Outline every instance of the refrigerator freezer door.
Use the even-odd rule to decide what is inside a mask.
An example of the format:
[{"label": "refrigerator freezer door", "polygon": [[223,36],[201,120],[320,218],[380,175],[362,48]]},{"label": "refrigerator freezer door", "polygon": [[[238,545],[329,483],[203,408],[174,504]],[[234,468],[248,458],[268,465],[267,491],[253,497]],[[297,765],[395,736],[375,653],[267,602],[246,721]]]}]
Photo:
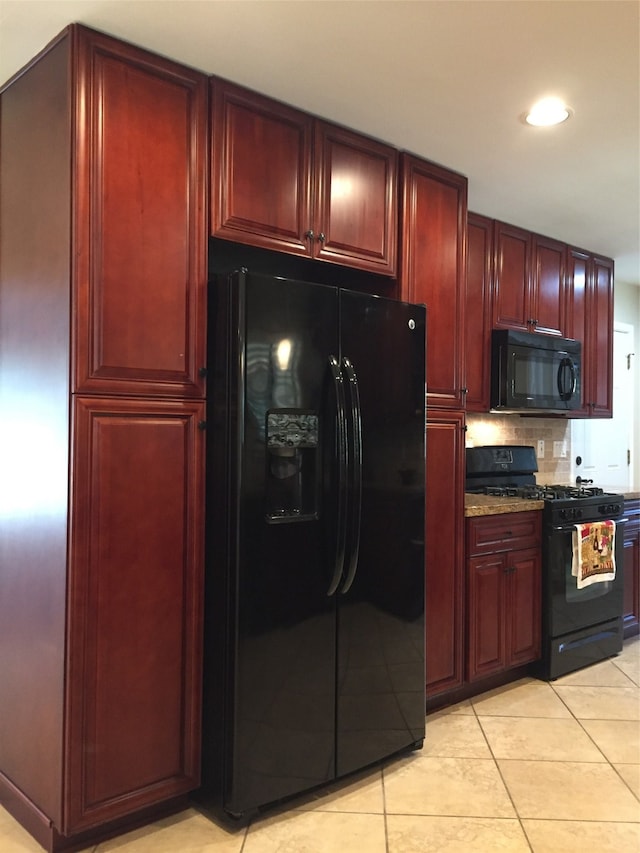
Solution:
[{"label": "refrigerator freezer door", "polygon": [[328,595],[336,560],[338,483],[336,421],[337,394],[331,374],[329,354],[339,354],[337,289],[259,276],[239,275],[234,285],[238,296],[236,357],[233,361],[231,384],[235,386],[239,406],[234,432],[239,465],[235,474],[236,506],[232,521],[230,597],[231,638],[228,661],[232,697],[227,724],[225,809],[237,815],[332,779],[335,774],[335,671],[336,597]]},{"label": "refrigerator freezer door", "polygon": [[[351,587],[338,597],[337,770],[340,776],[423,741],[425,720],[424,595],[425,377],[425,308],[341,290],[341,357],[351,365],[357,380],[361,424],[349,423],[348,443],[353,461],[361,454],[361,466],[352,465],[351,495],[355,496],[361,487],[360,520],[349,519],[346,564],[357,548],[357,563]],[[347,412],[350,408],[349,388],[353,389],[353,382],[347,382]],[[361,428],[361,450],[356,433]]]}]

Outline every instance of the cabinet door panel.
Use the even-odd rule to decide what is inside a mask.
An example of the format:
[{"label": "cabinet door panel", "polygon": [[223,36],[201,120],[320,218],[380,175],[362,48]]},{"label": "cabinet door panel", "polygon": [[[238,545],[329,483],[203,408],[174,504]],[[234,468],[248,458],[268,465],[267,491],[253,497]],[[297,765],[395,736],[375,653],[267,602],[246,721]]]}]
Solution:
[{"label": "cabinet door panel", "polygon": [[468,598],[467,602],[468,620],[468,680],[473,681],[504,669],[506,660],[505,651],[504,611],[505,607],[505,555],[491,556],[469,559]]},{"label": "cabinet door panel", "polygon": [[312,226],[310,203],[311,179],[312,119],[304,113],[224,81],[214,79],[211,84],[212,106],[211,226],[213,236],[302,255],[310,254],[312,244],[303,236]]},{"label": "cabinet door panel", "polygon": [[496,222],[494,238],[495,242],[494,292],[493,297],[493,327],[519,329],[527,332],[530,328],[529,317],[530,295],[531,236],[529,232],[504,223]]},{"label": "cabinet door panel", "polygon": [[463,679],[463,635],[462,612],[463,586],[463,537],[464,419],[463,413],[431,412],[427,425],[426,458],[427,481],[426,498],[426,673],[427,697],[461,686]]},{"label": "cabinet door panel", "polygon": [[315,138],[316,204],[314,250],[315,257],[387,275],[394,275],[396,268],[397,196],[397,153],[395,149],[342,128],[317,120]]},{"label": "cabinet door panel", "polygon": [[577,249],[570,249],[568,255],[567,296],[567,324],[568,334],[582,342],[582,407],[574,416],[582,415],[598,417],[612,417],[613,383],[613,260],[596,257]]},{"label": "cabinet door panel", "polygon": [[533,268],[534,280],[533,284],[534,302],[532,313],[535,324],[532,331],[546,334],[565,335],[565,269],[566,245],[557,241],[535,235],[533,242]]},{"label": "cabinet door panel", "polygon": [[536,660],[540,655],[541,629],[541,604],[540,553],[539,548],[512,552],[506,556],[509,585],[506,614],[508,626],[508,665],[514,666]]},{"label": "cabinet door panel", "polygon": [[467,187],[466,178],[419,159],[404,155],[402,159],[402,263],[400,277],[400,291],[403,299],[427,305],[427,406],[458,409],[464,408],[464,367],[465,319],[464,286],[466,271],[466,243]]},{"label": "cabinet door panel", "polygon": [[590,370],[590,356],[587,341],[587,292],[589,277],[589,258],[587,254],[574,250],[569,250],[567,265],[567,291],[566,295],[567,315],[567,335],[582,342],[581,408],[573,413],[575,417],[589,414],[589,397],[590,391],[588,378]]},{"label": "cabinet door panel", "polygon": [[490,406],[490,368],[491,356],[492,288],[493,220],[469,212],[468,221],[467,276],[465,313],[467,320],[464,324],[465,339],[466,411],[487,412]]},{"label": "cabinet door panel", "polygon": [[503,514],[473,518],[469,518],[467,524],[468,549],[470,555],[475,555],[515,550],[521,548],[534,546],[540,542],[541,516],[540,511],[523,511],[525,512]]},{"label": "cabinet door panel", "polygon": [[69,682],[68,687],[69,730],[66,832],[95,825],[197,787],[199,774],[199,742],[203,520],[203,489],[204,435],[197,427],[204,414],[204,403],[79,398],[75,403],[74,496],[70,566]]},{"label": "cabinet door panel", "polygon": [[590,393],[591,415],[598,417],[612,417],[613,375],[613,265],[611,261],[595,257],[593,263],[592,289],[589,298],[590,361],[591,365],[590,377],[591,387]]},{"label": "cabinet door panel", "polygon": [[78,258],[75,280],[77,307],[77,354],[75,390],[82,392],[145,395],[204,396],[204,386],[198,371],[205,363],[206,235],[205,219],[206,129],[206,77],[116,41],[80,30],[78,160],[76,191]]}]

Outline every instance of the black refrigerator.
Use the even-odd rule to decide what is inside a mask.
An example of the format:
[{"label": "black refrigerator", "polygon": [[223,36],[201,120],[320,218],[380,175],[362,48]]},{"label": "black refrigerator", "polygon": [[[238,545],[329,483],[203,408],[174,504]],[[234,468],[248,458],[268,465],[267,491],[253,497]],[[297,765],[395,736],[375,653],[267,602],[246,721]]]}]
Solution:
[{"label": "black refrigerator", "polygon": [[202,787],[194,796],[203,809],[220,818],[246,819],[262,807],[344,776],[404,750],[421,747],[425,729],[424,579],[425,479],[425,308],[337,287],[241,272],[215,278],[209,291],[212,310],[209,375],[206,600]]}]

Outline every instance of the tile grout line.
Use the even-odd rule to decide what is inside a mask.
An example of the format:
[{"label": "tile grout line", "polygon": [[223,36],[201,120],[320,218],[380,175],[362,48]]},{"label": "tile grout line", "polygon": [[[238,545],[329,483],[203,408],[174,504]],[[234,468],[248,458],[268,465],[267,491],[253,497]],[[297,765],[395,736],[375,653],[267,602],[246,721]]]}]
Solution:
[{"label": "tile grout line", "polygon": [[387,820],[386,792],[385,779],[385,770],[386,764],[383,764],[380,770],[380,777],[382,792],[383,817],[384,823],[385,845],[386,853],[390,853],[389,848],[388,823]]},{"label": "tile grout line", "polygon": [[486,744],[490,754],[512,806],[522,832],[525,840],[529,847],[529,851],[533,851],[532,845],[523,823],[520,815],[508,786],[500,768],[498,761],[494,753],[475,707],[472,700],[469,700],[476,720]]},{"label": "tile grout line", "polygon": [[[569,712],[579,725],[589,739],[603,756],[607,764],[616,775],[635,798],[640,801],[639,797],[620,773],[615,766],[585,728],[581,719],[576,716],[555,688],[555,682],[549,682],[550,685],[558,699],[563,703]],[[615,667],[631,681],[632,685],[636,690],[640,689],[619,667]],[[574,686],[591,686],[597,689],[607,685],[573,685]],[[622,689],[626,690],[629,689],[626,685],[624,687],[620,686],[612,686],[612,689]],[[623,720],[605,720],[612,723],[625,721]],[[610,658],[608,660],[615,666],[615,662]],[[631,762],[632,766],[638,766],[635,762]],[[572,685],[563,685],[567,687]]]}]

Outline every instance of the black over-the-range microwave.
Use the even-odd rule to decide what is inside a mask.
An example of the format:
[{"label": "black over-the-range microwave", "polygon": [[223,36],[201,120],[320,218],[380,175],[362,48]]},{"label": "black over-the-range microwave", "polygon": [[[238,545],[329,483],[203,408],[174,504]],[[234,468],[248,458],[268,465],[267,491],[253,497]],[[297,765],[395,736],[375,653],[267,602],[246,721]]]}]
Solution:
[{"label": "black over-the-range microwave", "polygon": [[530,412],[567,413],[580,407],[581,387],[581,342],[551,335],[510,330],[492,330],[491,394],[491,409],[500,412]]}]

